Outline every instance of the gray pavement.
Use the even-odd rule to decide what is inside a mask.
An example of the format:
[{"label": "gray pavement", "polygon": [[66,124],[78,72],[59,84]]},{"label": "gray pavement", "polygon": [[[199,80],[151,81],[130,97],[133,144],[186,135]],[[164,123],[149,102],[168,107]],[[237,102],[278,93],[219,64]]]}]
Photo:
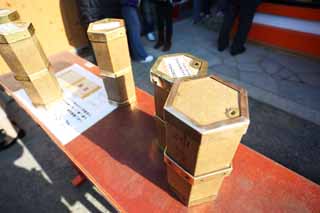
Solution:
[{"label": "gray pavement", "polygon": [[[207,29],[203,26],[192,26],[190,19],[175,24],[174,46],[171,52],[187,52],[209,60],[210,72],[237,83],[247,88],[251,97],[249,101],[250,105],[251,125],[242,143],[265,155],[286,167],[315,182],[320,184],[320,140],[320,127],[316,124],[301,118],[300,114],[305,111],[315,113],[314,117],[319,116],[319,95],[316,97],[319,86],[319,61],[299,56],[253,44],[248,44],[248,53],[235,58],[231,57],[227,52],[219,53],[215,50],[216,33]],[[11,148],[0,153],[0,179],[1,183],[0,192],[0,212],[106,212],[113,210],[91,183],[87,183],[76,189],[69,183],[75,173],[67,158],[46,135],[15,103],[11,103],[8,108],[9,113],[19,125],[27,131],[27,136]],[[149,79],[149,69],[152,64],[143,64],[133,63],[136,85],[152,94],[152,86]],[[156,56],[164,53],[152,49],[152,43],[145,41],[149,51]],[[302,75],[306,72],[311,75]],[[283,60],[279,60],[282,56]]]},{"label": "gray pavement", "polygon": [[[173,49],[169,53],[186,52],[207,60],[209,64],[209,73],[218,75],[225,79],[240,85],[248,89],[250,96],[258,100],[276,107],[310,121],[320,125],[320,60],[313,59],[252,43],[248,43],[246,53],[235,57],[231,56],[228,51],[218,52],[216,46],[216,42],[218,34],[204,25],[191,25],[191,20],[187,19],[179,22],[175,25],[175,32],[179,32],[174,35]],[[145,43],[148,47],[149,52],[157,57],[164,53],[160,51],[154,50],[151,43],[146,41]]]}]

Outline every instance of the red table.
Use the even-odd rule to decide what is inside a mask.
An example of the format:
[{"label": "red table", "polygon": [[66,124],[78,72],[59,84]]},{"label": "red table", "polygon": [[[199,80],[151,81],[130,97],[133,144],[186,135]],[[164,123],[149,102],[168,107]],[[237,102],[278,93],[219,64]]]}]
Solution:
[{"label": "red table", "polygon": [[[61,150],[68,156],[70,160],[81,172],[87,178],[95,185],[109,202],[119,210],[125,212],[320,212],[320,186],[304,178],[243,145],[239,147],[234,160],[234,171],[224,182],[217,201],[193,207],[188,209],[176,199],[169,189],[166,179],[166,172],[162,154],[156,144],[157,139],[155,125],[153,118],[154,112],[153,97],[137,88],[138,105],[133,109],[127,108],[119,108],[96,124],[64,147],[31,113],[26,110],[31,117],[41,126]],[[97,67],[88,65],[86,61],[69,53],[65,52],[49,58],[56,71],[76,63],[97,74],[99,71]],[[10,93],[20,88],[11,75],[0,76],[0,82]]]}]

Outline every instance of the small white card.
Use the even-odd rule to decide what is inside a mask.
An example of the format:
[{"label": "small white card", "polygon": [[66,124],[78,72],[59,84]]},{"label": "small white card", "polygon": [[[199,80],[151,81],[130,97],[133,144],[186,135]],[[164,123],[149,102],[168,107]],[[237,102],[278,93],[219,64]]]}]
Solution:
[{"label": "small white card", "polygon": [[190,76],[194,75],[194,72],[190,69],[192,69],[190,65],[190,64],[192,60],[184,56],[174,56],[172,57],[166,58],[164,59],[168,72],[169,76],[173,78],[179,78],[183,77]]}]

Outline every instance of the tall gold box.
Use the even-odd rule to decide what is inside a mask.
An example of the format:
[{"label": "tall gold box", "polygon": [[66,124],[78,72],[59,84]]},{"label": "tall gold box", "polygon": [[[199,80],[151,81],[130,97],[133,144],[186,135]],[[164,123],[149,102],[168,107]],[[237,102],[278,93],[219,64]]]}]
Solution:
[{"label": "tall gold box", "polygon": [[49,70],[50,68],[49,69],[45,69],[36,73],[28,75],[29,76],[17,75],[16,74],[15,79],[21,83],[25,90],[27,94],[30,98],[33,104],[36,106],[42,105],[43,106],[47,106],[56,101],[61,99],[63,95],[62,91],[56,78],[53,73]]},{"label": "tall gold box", "polygon": [[33,26],[31,23],[23,22],[13,22],[0,25],[0,53],[10,68],[15,74],[16,80],[20,82],[34,105],[48,105],[62,98],[62,91],[53,73],[50,71],[51,67],[47,58],[38,40],[35,35],[35,31]]},{"label": "tall gold box", "polygon": [[7,8],[4,8],[0,9],[0,24],[2,24],[15,21],[19,19],[19,15],[17,11],[13,9]]},{"label": "tall gold box", "polygon": [[111,101],[116,103],[120,105],[126,105],[134,103],[136,100],[135,84],[134,81],[133,74],[131,70],[130,70],[125,71],[120,73],[104,72],[101,75],[106,90],[108,95],[108,99]]},{"label": "tall gold box", "polygon": [[[19,15],[17,11],[9,8],[4,8],[0,9],[0,24],[4,24],[10,22],[17,21],[19,19]],[[10,70],[8,69],[0,69],[0,75],[6,74],[10,72]]]},{"label": "tall gold box", "polygon": [[249,116],[248,99],[246,90],[215,76],[205,77],[185,79],[177,81],[172,88],[165,106],[165,119],[167,123],[166,133],[167,135],[167,154],[193,176],[198,176],[222,169],[228,167],[231,163],[238,146],[249,125]]},{"label": "tall gold box", "polygon": [[155,102],[156,114],[159,118],[164,119],[163,112],[163,107],[166,101],[173,83],[178,79],[191,77],[194,76],[205,76],[207,73],[208,64],[206,61],[186,53],[180,53],[178,54],[172,54],[160,56],[152,67],[150,71],[150,77],[151,81],[154,85],[154,92]]},{"label": "tall gold box", "polygon": [[186,171],[172,159],[168,156],[165,151],[164,158],[167,169],[167,180],[171,189],[182,203],[189,207],[208,202],[215,200],[219,193],[220,189],[225,177],[229,176],[231,173],[233,168],[231,166],[199,176],[193,176]]},{"label": "tall gold box", "polygon": [[107,72],[114,72],[112,73],[120,72],[124,70],[131,70],[131,62],[128,45],[125,26],[123,19],[104,19],[93,23],[89,25],[87,33],[93,47],[97,62],[100,69],[102,73]]},{"label": "tall gold box", "polygon": [[13,22],[0,25],[0,53],[3,58],[6,62],[11,70],[13,72],[17,75],[29,75],[40,71],[45,69],[49,66],[49,62],[39,42],[34,33],[34,28],[31,23],[21,22]]}]

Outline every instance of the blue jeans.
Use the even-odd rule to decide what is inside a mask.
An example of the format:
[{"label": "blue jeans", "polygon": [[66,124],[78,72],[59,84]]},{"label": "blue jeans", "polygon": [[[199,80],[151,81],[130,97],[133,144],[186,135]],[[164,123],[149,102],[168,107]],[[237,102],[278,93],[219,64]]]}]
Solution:
[{"label": "blue jeans", "polygon": [[141,31],[141,27],[140,20],[138,16],[137,8],[129,6],[123,6],[122,9],[122,15],[126,23],[126,27],[128,36],[129,44],[130,48],[131,56],[134,60],[144,60],[148,55],[145,50],[140,36]]}]

